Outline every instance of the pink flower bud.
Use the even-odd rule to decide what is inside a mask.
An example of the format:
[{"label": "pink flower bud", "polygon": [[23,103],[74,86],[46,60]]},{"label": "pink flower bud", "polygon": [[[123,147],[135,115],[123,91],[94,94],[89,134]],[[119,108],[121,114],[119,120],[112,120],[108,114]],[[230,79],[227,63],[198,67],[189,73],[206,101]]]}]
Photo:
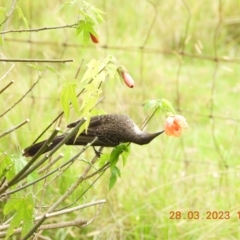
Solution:
[{"label": "pink flower bud", "polygon": [[121,71],[122,77],[125,83],[129,88],[133,88],[134,86],[134,81],[130,74],[126,72],[123,71],[122,73]]},{"label": "pink flower bud", "polygon": [[176,116],[171,116],[167,117],[165,124],[165,132],[168,136],[172,136],[179,137],[181,135],[182,131],[182,129],[187,129],[188,127],[188,125],[185,118],[183,116],[179,115],[174,115]]}]

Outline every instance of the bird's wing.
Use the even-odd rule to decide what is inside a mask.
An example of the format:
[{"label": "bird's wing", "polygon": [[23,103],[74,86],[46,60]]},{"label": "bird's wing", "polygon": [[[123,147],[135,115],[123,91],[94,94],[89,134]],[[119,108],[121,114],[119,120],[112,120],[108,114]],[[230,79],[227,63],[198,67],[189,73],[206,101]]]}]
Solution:
[{"label": "bird's wing", "polygon": [[[95,137],[98,137],[98,140],[92,145],[95,146],[115,146],[119,144],[119,142],[114,141],[109,138],[109,137],[102,134],[98,131],[98,128],[101,126],[102,122],[100,117],[98,116],[93,116],[90,120],[90,122],[88,128],[86,132],[84,130],[75,140],[75,136],[69,140],[66,144],[69,145],[85,145],[88,143],[89,143],[94,140]],[[76,126],[81,120],[81,119],[68,125],[67,126],[68,128],[72,128]]]},{"label": "bird's wing", "polygon": [[[99,116],[95,116],[91,117],[89,125],[89,128],[95,126],[99,126],[97,125],[101,124],[101,122]],[[68,128],[73,128],[83,119],[79,119],[81,120],[78,120],[74,122],[67,125]]]},{"label": "bird's wing", "polygon": [[95,132],[91,131],[91,129],[88,129],[87,133],[83,132],[75,139],[75,136],[69,139],[66,143],[68,145],[85,145],[91,142],[96,138],[94,137],[98,137],[97,142],[96,140],[93,144],[93,146],[103,146],[107,147],[114,146],[118,145],[119,143],[114,142],[110,140],[104,136],[100,134],[96,134]]}]

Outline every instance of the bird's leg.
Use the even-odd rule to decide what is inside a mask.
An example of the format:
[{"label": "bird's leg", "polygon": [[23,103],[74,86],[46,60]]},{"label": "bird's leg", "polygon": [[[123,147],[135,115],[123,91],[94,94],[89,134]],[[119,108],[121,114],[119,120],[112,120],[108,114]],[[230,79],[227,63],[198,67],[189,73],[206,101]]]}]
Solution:
[{"label": "bird's leg", "polygon": [[101,151],[95,150],[97,149],[93,146],[92,146],[94,150],[94,151],[98,158],[100,158],[101,154],[102,154]]}]

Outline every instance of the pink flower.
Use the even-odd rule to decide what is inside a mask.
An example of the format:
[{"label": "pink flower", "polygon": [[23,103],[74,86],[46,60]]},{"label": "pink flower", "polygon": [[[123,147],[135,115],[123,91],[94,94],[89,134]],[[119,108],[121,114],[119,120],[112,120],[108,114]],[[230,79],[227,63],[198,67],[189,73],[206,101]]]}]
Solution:
[{"label": "pink flower", "polygon": [[123,79],[125,83],[128,87],[133,88],[134,86],[134,81],[130,74],[126,72],[122,71],[121,74]]},{"label": "pink flower", "polygon": [[182,129],[187,129],[188,127],[188,125],[185,118],[183,116],[179,115],[175,115],[173,116],[169,116],[166,118],[165,127],[165,132],[168,136],[172,136],[179,137],[181,135],[182,131]]}]

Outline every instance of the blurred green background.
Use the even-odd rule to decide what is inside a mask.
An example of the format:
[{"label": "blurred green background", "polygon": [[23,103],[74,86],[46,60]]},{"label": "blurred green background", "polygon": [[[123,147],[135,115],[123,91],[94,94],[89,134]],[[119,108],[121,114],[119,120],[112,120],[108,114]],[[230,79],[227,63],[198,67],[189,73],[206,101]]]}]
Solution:
[{"label": "blurred green background", "polygon": [[[43,232],[52,239],[194,239],[240,239],[239,219],[240,203],[240,152],[239,148],[240,138],[240,112],[238,108],[240,103],[240,1],[230,0],[220,1],[194,0],[178,1],[149,1],[103,0],[89,2],[105,12],[104,21],[97,30],[100,41],[99,45],[90,44],[87,48],[83,47],[81,38],[77,37],[74,29],[65,28],[27,33],[6,33],[0,50],[1,58],[62,59],[74,59],[73,63],[47,64],[56,69],[67,79],[73,79],[83,59],[84,61],[78,79],[80,79],[86,69],[86,64],[92,59],[100,60],[111,54],[117,59],[118,63],[124,65],[135,80],[135,87],[130,89],[120,82],[115,83],[113,88],[107,81],[104,87],[104,100],[98,107],[109,113],[127,114],[140,126],[150,113],[143,110],[143,102],[149,99],[167,98],[181,115],[185,115],[190,127],[181,138],[168,137],[164,134],[145,146],[131,145],[131,154],[125,167],[121,166],[122,177],[111,191],[108,190],[109,173],[104,175],[78,203],[107,198],[107,202],[94,221],[84,229],[70,228]],[[31,144],[60,111],[59,95],[64,81],[54,73],[46,71],[38,84],[14,109],[1,117],[1,133],[29,117],[30,123],[0,140],[1,148],[9,154],[21,155],[21,150]],[[62,26],[75,23],[79,18],[75,8],[65,8],[56,12],[63,0],[41,1],[26,0],[17,2],[23,13],[30,28],[36,28]],[[38,72],[23,63],[11,63],[1,62],[0,67],[1,88],[11,81],[16,82],[0,95],[0,115],[21,98],[38,78]],[[76,178],[85,166],[80,160],[75,167],[70,169],[45,192],[42,204],[48,205],[62,194]],[[5,30],[2,25],[1,31],[15,29],[27,29],[15,10]],[[151,121],[146,130],[152,132],[157,131],[163,128],[165,116]],[[230,212],[230,219],[206,219],[207,211]],[[64,147],[60,150],[65,153],[64,162],[78,150],[73,147]],[[96,208],[80,211],[81,216],[87,218],[95,214]],[[87,186],[83,186],[65,204],[71,204]],[[200,219],[186,219],[190,211],[199,212]],[[170,219],[170,212],[181,211],[182,219]],[[51,221],[72,220],[78,213],[74,213]],[[0,5],[10,11],[11,1],[2,1]],[[93,153],[90,149],[84,156],[90,159]],[[68,122],[73,121],[80,117],[72,114]],[[67,122],[64,118],[61,125],[63,129]],[[40,201],[40,195],[36,193],[36,201]],[[44,137],[50,136],[50,131]]]}]

